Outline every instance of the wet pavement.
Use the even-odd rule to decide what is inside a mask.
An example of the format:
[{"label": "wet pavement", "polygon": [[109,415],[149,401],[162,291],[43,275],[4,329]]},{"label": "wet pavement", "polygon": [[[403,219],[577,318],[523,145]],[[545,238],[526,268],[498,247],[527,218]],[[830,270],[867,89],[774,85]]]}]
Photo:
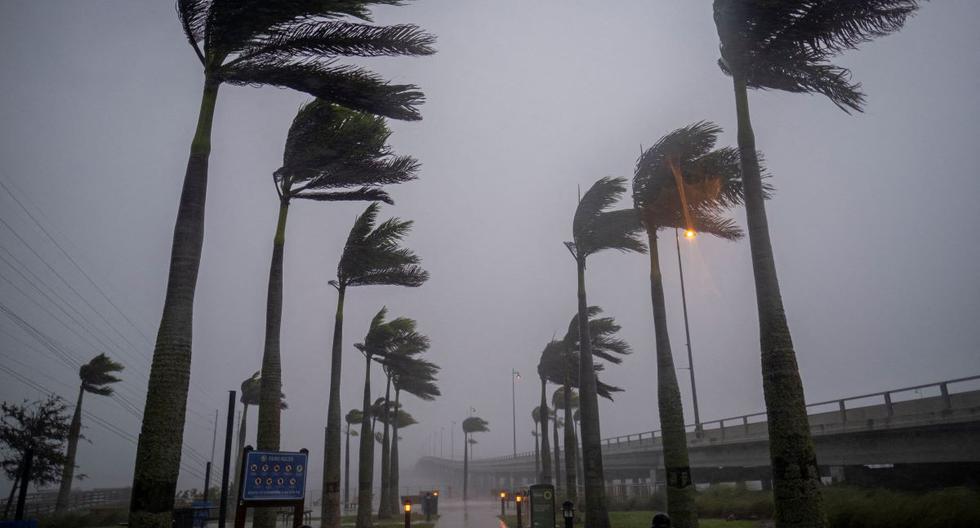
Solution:
[{"label": "wet pavement", "polygon": [[461,500],[439,504],[440,518],[435,528],[506,528],[505,524],[497,518],[500,512],[499,503],[494,501],[469,501],[464,504]]}]

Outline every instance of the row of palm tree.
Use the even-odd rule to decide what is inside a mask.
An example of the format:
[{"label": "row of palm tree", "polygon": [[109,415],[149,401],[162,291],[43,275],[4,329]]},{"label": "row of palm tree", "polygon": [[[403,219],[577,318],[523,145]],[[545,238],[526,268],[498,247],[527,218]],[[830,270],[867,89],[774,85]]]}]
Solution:
[{"label": "row of palm tree", "polygon": [[[313,0],[256,0],[242,4],[213,0],[177,0],[177,12],[184,34],[204,69],[204,86],[196,131],[192,142],[175,225],[164,307],[153,356],[135,469],[129,523],[136,528],[169,528],[177,483],[191,361],[193,306],[204,231],[204,217],[213,117],[221,84],[288,87],[318,98],[301,110],[290,131],[283,165],[275,174],[280,207],[269,277],[265,342],[262,362],[257,445],[259,449],[278,449],[281,376],[279,337],[282,308],[282,263],[287,213],[292,197],[322,201],[351,200],[386,200],[378,186],[410,179],[416,168],[413,160],[393,157],[383,146],[385,140],[361,143],[357,140],[384,129],[382,118],[371,118],[351,111],[404,120],[421,119],[417,109],[424,96],[414,85],[391,84],[370,71],[336,62],[343,56],[429,55],[435,38],[412,25],[377,26],[369,24],[371,5],[400,4],[400,0],[349,0],[324,2]],[[338,399],[329,410],[326,465],[330,479],[327,526],[339,526],[339,456],[341,419]],[[339,385],[339,360],[333,360],[331,396]],[[330,147],[344,146],[339,153],[317,147],[326,139],[338,140]],[[272,519],[259,515],[256,526],[271,526]]]}]

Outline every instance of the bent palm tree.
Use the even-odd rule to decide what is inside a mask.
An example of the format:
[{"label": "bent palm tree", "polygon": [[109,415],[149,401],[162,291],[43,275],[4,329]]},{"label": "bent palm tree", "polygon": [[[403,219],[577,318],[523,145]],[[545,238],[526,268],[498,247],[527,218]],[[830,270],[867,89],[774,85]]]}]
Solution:
[{"label": "bent palm tree", "polygon": [[469,455],[472,443],[476,443],[475,439],[470,438],[470,434],[481,432],[489,432],[488,422],[480,417],[473,416],[465,419],[462,423],[462,428],[464,435],[464,456],[463,489],[463,499],[465,502],[468,498],[468,467]]},{"label": "bent palm tree", "polygon": [[351,426],[355,424],[360,425],[362,420],[361,411],[357,409],[352,409],[345,415],[345,422],[347,426],[345,435],[346,439],[345,445],[344,476],[344,491],[343,504],[345,508],[350,504],[349,489],[350,455],[350,436],[359,436],[356,430],[352,431]]},{"label": "bent palm tree", "polygon": [[62,471],[61,480],[56,505],[56,512],[63,512],[68,509],[72,482],[74,477],[75,461],[78,442],[81,436],[81,413],[83,396],[87,392],[97,395],[110,396],[114,393],[111,385],[120,381],[114,374],[123,370],[123,365],[112,360],[103,353],[101,353],[79,368],[79,376],[81,381],[78,397],[69,429],[67,451]]},{"label": "bent palm tree", "polygon": [[368,528],[372,526],[371,511],[373,492],[374,454],[374,433],[372,425],[372,410],[370,394],[370,373],[372,361],[383,361],[391,354],[401,351],[416,349],[424,350],[428,348],[428,338],[415,331],[416,324],[414,320],[402,317],[386,321],[387,310],[383,307],[372,320],[367,334],[362,342],[354,345],[365,357],[365,375],[363,399],[359,461],[358,508],[356,523],[356,528]]},{"label": "bent palm tree", "polygon": [[738,152],[732,148],[713,149],[721,129],[712,123],[700,122],[664,135],[653,147],[643,153],[637,163],[633,184],[633,200],[647,232],[650,264],[650,283],[656,341],[658,404],[662,435],[664,464],[666,472],[668,513],[674,523],[683,528],[698,526],[694,486],[691,478],[682,403],[668,334],[662,276],[660,268],[657,233],[660,229],[673,228],[705,233],[729,240],[736,240],[742,236],[741,230],[730,220],[719,215],[724,209],[741,201],[741,183],[738,166]]},{"label": "bent palm tree", "polygon": [[170,528],[180,462],[191,363],[193,304],[203,242],[205,205],[213,117],[220,84],[289,87],[353,109],[398,119],[420,119],[416,107],[424,98],[414,85],[392,85],[366,69],[335,63],[339,56],[424,55],[433,53],[433,37],[410,25],[374,26],[340,20],[347,16],[369,21],[368,5],[400,3],[395,0],[352,0],[340,2],[321,2],[313,0],[287,0],[244,3],[213,0],[177,0],[177,11],[184,33],[204,69],[204,85],[196,130],[191,146],[175,223],[164,305],[156,339],[135,465],[129,524],[134,528]]},{"label": "bent palm tree", "polygon": [[[392,362],[393,368],[392,384],[395,390],[395,398],[394,407],[399,418],[393,421],[392,445],[390,449],[388,498],[391,503],[391,512],[397,512],[399,508],[399,465],[398,434],[400,429],[416,423],[408,414],[401,410],[400,395],[402,390],[424,401],[432,401],[442,393],[436,385],[436,374],[441,368],[430,362],[416,358],[401,358]],[[408,419],[400,418],[404,414]]]},{"label": "bent palm tree", "polygon": [[374,285],[396,285],[410,287],[418,287],[428,280],[428,273],[419,266],[420,259],[411,251],[398,245],[411,229],[412,222],[392,218],[376,226],[379,204],[373,203],[356,219],[347,239],[337,270],[337,280],[330,283],[337,290],[338,295],[331,354],[331,366],[324,465],[324,476],[322,504],[322,526],[334,528],[340,525],[339,494],[340,436],[340,393],[342,357],[343,312],[347,288]]},{"label": "bent palm tree", "polygon": [[386,143],[391,134],[383,118],[349,110],[318,99],[302,106],[291,124],[284,149],[283,165],[272,174],[279,200],[278,219],[274,237],[267,296],[265,341],[262,364],[257,447],[264,450],[278,450],[280,446],[280,425],[279,396],[281,392],[281,370],[280,337],[282,313],[283,263],[287,215],[293,199],[331,202],[336,201],[379,200],[392,202],[381,185],[400,183],[414,179],[419,163],[409,156],[394,156]]},{"label": "bent palm tree", "polygon": [[591,528],[609,528],[609,518],[605,495],[598,404],[593,357],[587,315],[588,308],[585,283],[586,260],[589,256],[607,249],[612,249],[624,252],[645,252],[644,244],[637,236],[642,227],[637,215],[632,209],[606,211],[618,201],[625,191],[624,178],[601,178],[587,191],[578,204],[573,221],[573,242],[565,242],[575,259],[577,268],[577,289],[580,335],[580,402],[586,509],[586,524]]},{"label": "bent palm tree", "polygon": [[860,44],[899,30],[918,7],[918,0],[866,0],[842,2],[823,0],[802,0],[794,2],[774,2],[766,0],[714,0],[714,17],[721,45],[720,68],[733,79],[738,125],[738,142],[750,246],[757,297],[764,393],[767,409],[776,522],[778,526],[824,526],[826,521],[819,489],[818,465],[806,415],[804,392],[778,283],[764,202],[764,192],[749,111],[747,89],[774,89],[797,93],[816,93],[824,95],[844,111],[860,111],[865,103],[860,85],[851,81],[849,71],[830,62],[833,57]]},{"label": "bent palm tree", "polygon": [[[561,385],[565,425],[565,434],[566,456],[565,460],[566,476],[566,499],[577,503],[577,469],[581,462],[578,452],[572,413],[572,409],[579,409],[579,396],[571,389],[579,387],[579,374],[577,369],[573,368],[579,362],[579,334],[578,313],[572,317],[567,331],[562,340],[562,350],[563,358],[561,373],[555,373],[557,383]],[[621,364],[623,355],[631,354],[630,345],[616,336],[621,328],[612,317],[596,317],[603,312],[599,306],[590,306],[587,311],[589,319],[589,332],[592,350],[594,356],[614,364]],[[597,391],[598,395],[612,401],[612,393],[623,391],[619,388],[605,384],[597,380]],[[596,372],[603,370],[605,365],[598,363],[594,366]],[[569,451],[569,444],[574,448]]]}]

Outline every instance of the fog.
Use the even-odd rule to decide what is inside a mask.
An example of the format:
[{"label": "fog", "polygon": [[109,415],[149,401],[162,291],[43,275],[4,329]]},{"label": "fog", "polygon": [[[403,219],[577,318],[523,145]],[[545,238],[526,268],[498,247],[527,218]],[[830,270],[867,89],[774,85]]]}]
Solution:
[{"label": "fog", "polygon": [[[424,164],[418,181],[388,188],[397,205],[382,207],[382,218],[396,216],[416,222],[407,240],[433,278],[419,289],[368,286],[347,293],[342,410],[359,407],[364,364],[354,347],[381,305],[393,316],[412,316],[433,342],[427,358],[441,366],[439,400],[428,403],[405,397],[405,407],[420,423],[400,432],[403,468],[433,445],[449,457],[451,431],[474,408],[492,430],[479,436],[476,457],[511,453],[511,369],[523,374],[516,387],[518,451],[533,449],[531,411],[538,401],[537,360],[546,342],[563,333],[576,308],[574,263],[561,243],[569,239],[577,194],[602,176],[631,177],[639,150],[675,128],[706,118],[725,128],[720,144],[735,144],[735,116],[731,83],[717,68],[718,42],[709,1],[489,2],[431,0],[375,11],[377,23],[415,23],[438,36],[436,56],[358,60],[394,82],[418,84],[426,94],[422,122],[392,122],[394,150],[415,156]],[[809,402],[980,374],[980,239],[973,230],[980,223],[977,139],[980,135],[980,35],[975,30],[980,4],[967,0],[927,3],[903,31],[842,57],[869,96],[866,113],[848,116],[822,97],[758,91],[750,94],[758,146],[764,152],[776,191],[767,207],[778,273]],[[2,303],[59,343],[80,363],[103,351],[126,364],[119,394],[141,409],[164,291],[175,212],[200,98],[202,70],[180,29],[171,2],[7,2],[0,3],[0,177],[118,308],[114,308],[5,191],[0,193],[0,246],[84,314],[91,333],[59,323],[60,312],[11,267],[0,262]],[[222,444],[226,394],[261,367],[267,278],[278,203],[270,174],[280,166],[286,131],[299,106],[311,98],[293,91],[222,86],[215,118],[204,251],[195,304],[193,367],[184,463],[179,488],[201,487],[199,459],[210,457],[214,411],[220,407],[218,445]],[[319,490],[335,291],[328,286],[349,228],[366,203],[295,203],[287,228],[282,339],[283,380],[289,408],[282,416],[283,449],[311,449],[311,488]],[[748,243],[700,238],[682,245],[701,417],[709,420],[764,410],[755,301]],[[654,344],[646,258],[605,252],[588,260],[589,301],[617,319],[634,352],[620,366],[608,366],[603,379],[626,390],[600,406],[604,437],[657,429]],[[140,420],[115,399],[88,396],[85,408],[125,435],[87,421],[78,457],[84,488],[129,486]],[[74,403],[78,373],[5,317],[0,317],[2,364]],[[678,368],[686,365],[674,242],[668,235],[661,242],[671,337]],[[0,371],[0,400],[37,399],[45,392]],[[687,421],[692,421],[686,371],[678,371]],[[462,435],[456,430],[456,457],[462,454]],[[735,209],[732,217],[744,227],[744,211]],[[63,283],[20,239],[64,278]]]}]

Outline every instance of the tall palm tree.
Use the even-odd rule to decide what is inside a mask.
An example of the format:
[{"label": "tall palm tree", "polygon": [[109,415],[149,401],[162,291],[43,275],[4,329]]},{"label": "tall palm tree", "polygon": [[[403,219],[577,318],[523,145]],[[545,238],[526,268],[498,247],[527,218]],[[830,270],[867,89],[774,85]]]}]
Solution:
[{"label": "tall palm tree", "polygon": [[281,392],[281,370],[280,337],[282,313],[283,263],[286,225],[289,208],[294,199],[331,202],[338,201],[379,200],[391,203],[391,199],[381,186],[413,180],[418,169],[418,161],[408,156],[394,156],[386,143],[391,134],[383,118],[354,111],[318,99],[301,106],[288,132],[283,158],[283,165],[272,174],[279,201],[278,219],[274,237],[267,296],[265,340],[262,365],[257,447],[264,450],[278,450],[280,446],[280,423],[279,396]]},{"label": "tall palm tree", "polygon": [[563,428],[565,479],[565,498],[574,503],[577,499],[577,466],[576,461],[577,453],[574,423],[572,419],[573,409],[578,407],[578,394],[568,385],[563,385],[554,391],[552,398],[556,413],[560,408],[563,412]]},{"label": "tall palm tree", "polygon": [[642,154],[637,163],[633,184],[634,204],[647,231],[650,267],[650,283],[656,342],[658,402],[666,472],[668,513],[674,523],[683,528],[698,527],[694,485],[691,478],[683,408],[672,355],[666,320],[666,311],[658,247],[658,231],[665,228],[684,229],[689,233],[705,233],[729,240],[741,238],[743,232],[730,220],[719,215],[725,208],[741,201],[741,184],[738,165],[738,151],[732,148],[713,149],[721,129],[711,122],[700,122],[668,133]]},{"label": "tall palm tree", "polygon": [[587,257],[604,250],[612,249],[624,252],[645,252],[644,245],[637,233],[642,229],[637,214],[631,209],[608,211],[625,193],[625,180],[621,178],[600,178],[584,195],[577,206],[573,221],[573,242],[565,242],[575,259],[577,268],[577,288],[580,336],[580,398],[586,510],[586,525],[592,528],[609,528],[609,518],[605,495],[598,404],[593,357],[587,317],[588,306],[586,293],[585,276]]},{"label": "tall palm tree", "polygon": [[392,360],[393,368],[392,384],[395,391],[395,398],[394,407],[397,411],[399,418],[393,421],[393,432],[391,440],[392,444],[390,449],[388,498],[391,503],[391,511],[397,512],[399,508],[399,467],[398,434],[400,429],[417,422],[402,419],[401,415],[411,417],[401,409],[400,394],[404,391],[424,401],[432,401],[442,393],[436,384],[436,375],[440,369],[436,364],[421,359],[408,357]]},{"label": "tall palm tree", "polygon": [[81,436],[81,413],[83,396],[87,392],[102,396],[110,396],[114,393],[111,385],[120,381],[114,374],[123,370],[123,365],[112,360],[102,352],[78,369],[81,382],[78,397],[69,429],[67,450],[62,472],[60,485],[56,503],[56,511],[60,513],[66,511],[69,505],[72,482],[74,478],[75,463],[78,441]]},{"label": "tall palm tree", "polygon": [[[578,313],[570,321],[567,332],[562,339],[561,352],[563,356],[560,373],[553,373],[555,382],[561,384],[562,396],[561,404],[564,409],[564,423],[573,425],[572,410],[579,408],[579,398],[573,389],[579,387],[579,373],[575,367],[579,362],[579,334]],[[590,340],[593,356],[613,364],[620,364],[623,356],[631,353],[630,345],[616,336],[621,328],[612,317],[599,317],[603,310],[597,306],[590,306],[587,310]],[[582,473],[576,470],[581,463],[578,453],[576,436],[573,427],[565,426],[566,456],[565,460],[566,478],[566,499],[577,503],[577,475]],[[597,394],[612,401],[612,393],[622,391],[622,389],[605,384],[597,380]],[[605,369],[603,363],[595,363],[595,372]],[[568,445],[574,446],[572,450],[568,452]]]},{"label": "tall palm tree", "polygon": [[471,442],[476,444],[476,441],[470,437],[471,434],[481,432],[489,432],[488,422],[480,417],[473,416],[465,419],[462,423],[462,428],[464,436],[464,458],[463,491],[463,499],[465,502],[468,498],[468,465]]},{"label": "tall palm tree", "polygon": [[350,108],[397,119],[419,120],[416,107],[424,98],[415,86],[390,84],[370,71],[336,62],[340,56],[431,55],[434,38],[411,25],[375,26],[343,20],[348,16],[368,21],[371,4],[398,4],[398,0],[347,0],[332,2],[309,0],[252,1],[245,3],[216,0],[177,0],[177,13],[188,41],[204,69],[204,85],[195,135],[192,141],[174,229],[166,294],[155,346],[135,466],[129,524],[135,528],[170,528],[180,461],[191,361],[193,305],[204,234],[204,215],[213,118],[219,86],[224,83],[236,85],[270,85],[298,90]]},{"label": "tall palm tree", "polygon": [[554,393],[552,399],[552,435],[554,462],[554,479],[556,491],[560,493],[563,485],[562,480],[561,457],[561,453],[558,430],[564,427],[564,420],[558,415],[558,409],[554,400]]},{"label": "tall palm tree", "polygon": [[416,324],[414,320],[402,317],[386,322],[387,308],[382,308],[372,320],[367,334],[362,342],[354,345],[365,357],[365,371],[359,460],[358,509],[356,523],[356,528],[368,528],[372,526],[371,510],[373,495],[374,449],[374,431],[372,425],[372,411],[370,390],[370,374],[372,361],[384,361],[390,354],[403,353],[407,350],[415,349],[426,350],[429,345],[428,338],[416,331]]},{"label": "tall palm tree", "polygon": [[758,308],[764,393],[767,409],[776,522],[778,526],[824,526],[826,522],[819,490],[818,465],[806,415],[804,392],[779,287],[764,201],[764,191],[749,110],[747,89],[774,89],[797,93],[816,93],[824,95],[844,111],[862,111],[865,97],[847,69],[830,63],[836,55],[878,37],[898,31],[918,8],[919,0],[859,0],[843,2],[824,0],[801,0],[794,2],[775,2],[767,0],[714,0],[714,17],[721,44],[721,70],[732,77],[737,115],[741,173],[745,191],[745,205]]},{"label": "tall palm tree", "polygon": [[349,485],[350,459],[350,436],[359,436],[356,430],[351,431],[351,426],[355,424],[360,425],[362,420],[361,411],[357,409],[351,409],[345,416],[346,430],[345,434],[346,440],[345,445],[344,476],[344,489],[343,504],[345,508],[350,504]]},{"label": "tall palm tree", "polygon": [[342,358],[343,311],[347,289],[353,287],[376,285],[396,285],[410,287],[418,287],[428,280],[428,273],[419,266],[420,259],[411,251],[398,245],[411,229],[412,222],[393,218],[376,225],[379,204],[373,203],[356,219],[347,239],[337,270],[337,279],[329,283],[337,290],[338,295],[331,354],[331,367],[325,447],[321,525],[325,528],[338,528],[340,520],[339,472],[340,458],[340,393]]}]

